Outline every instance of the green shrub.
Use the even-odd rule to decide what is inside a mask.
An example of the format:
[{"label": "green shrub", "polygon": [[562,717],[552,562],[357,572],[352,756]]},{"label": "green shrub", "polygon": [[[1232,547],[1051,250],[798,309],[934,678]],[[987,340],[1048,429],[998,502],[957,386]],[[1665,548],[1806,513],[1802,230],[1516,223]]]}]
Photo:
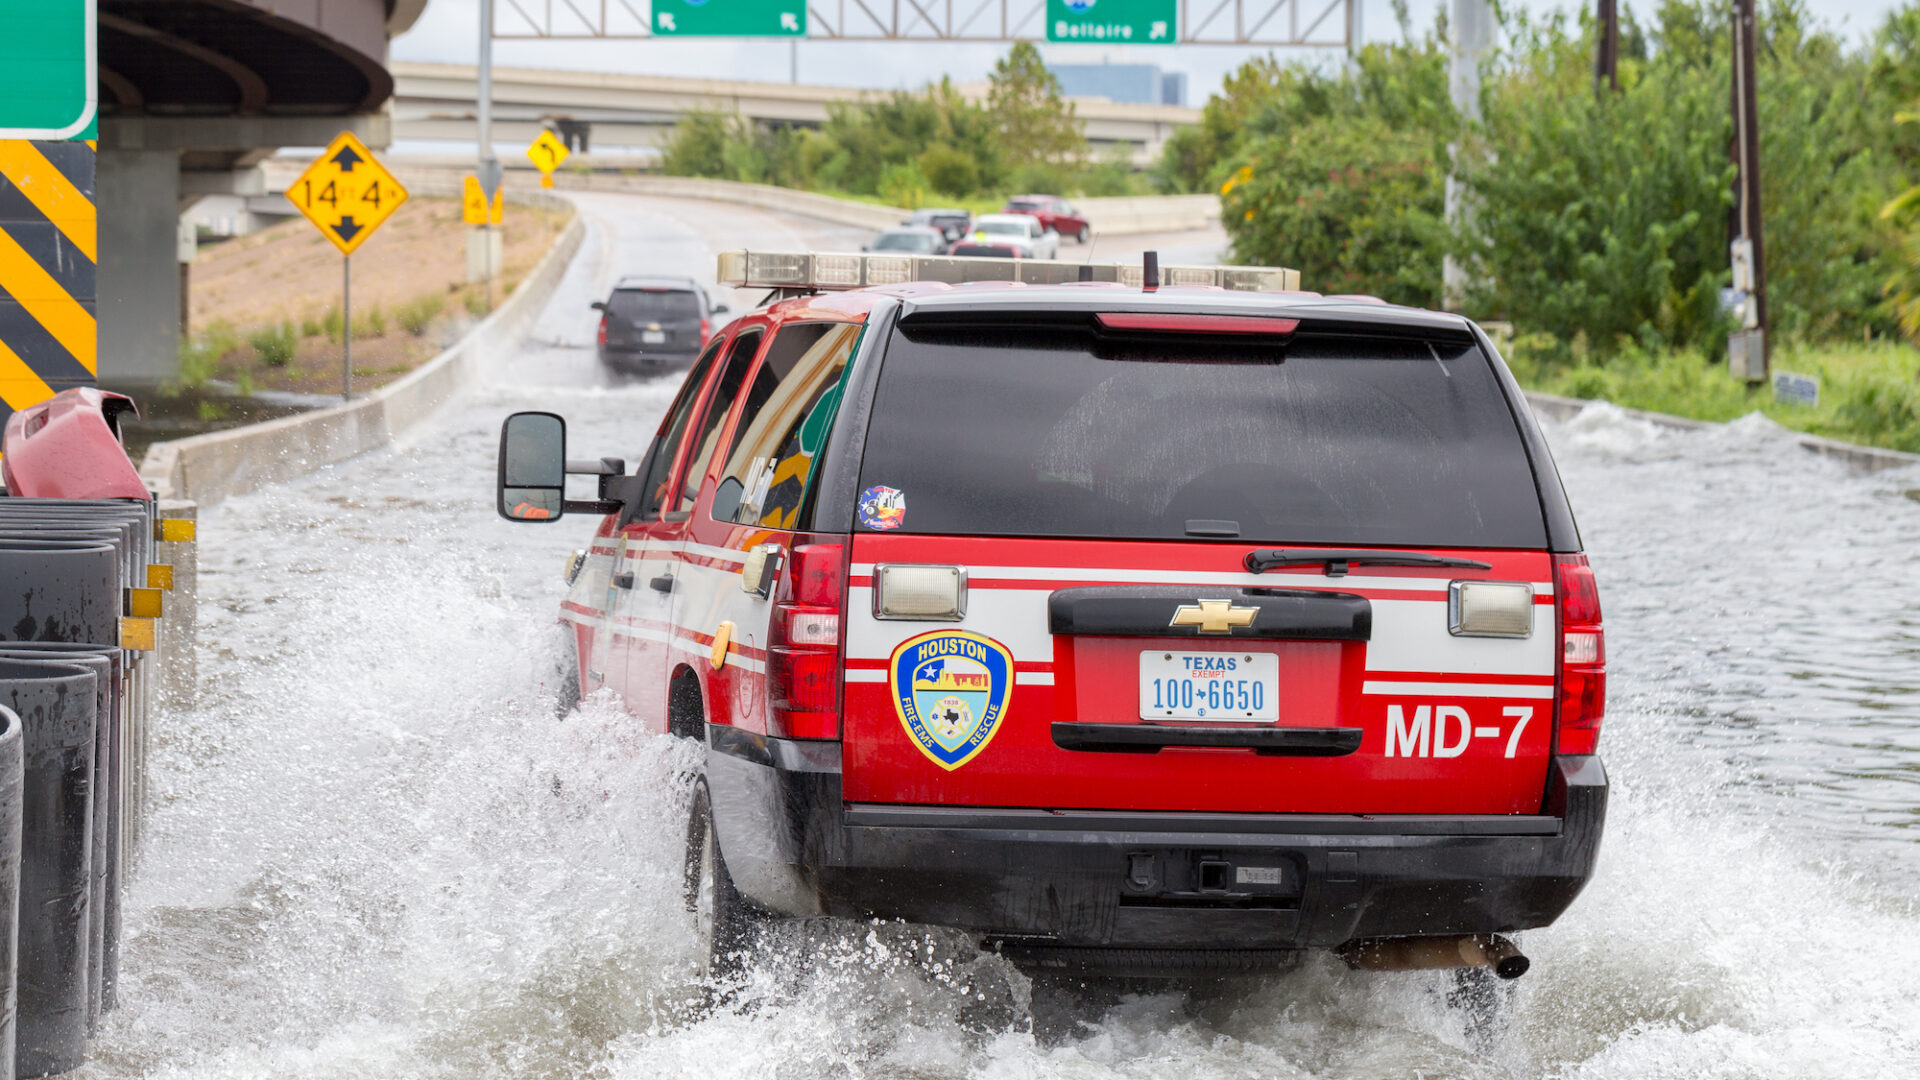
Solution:
[{"label": "green shrub", "polygon": [[355,321],[354,333],[357,338],[375,338],[384,336],[388,327],[388,316],[380,305],[374,304]]},{"label": "green shrub", "polygon": [[979,167],[971,156],[944,144],[936,144],[922,153],[917,160],[918,168],[934,191],[944,195],[963,197],[973,194],[979,185]]},{"label": "green shrub", "polygon": [[401,327],[414,337],[424,337],[434,320],[441,315],[445,307],[445,298],[438,294],[429,294],[403,305],[396,310],[395,317]]},{"label": "green shrub", "polygon": [[289,320],[276,325],[257,328],[248,338],[248,342],[255,350],[261,362],[270,367],[284,367],[293,359],[298,340],[293,324]]},{"label": "green shrub", "polygon": [[343,340],[343,317],[339,306],[330,306],[322,316],[320,322],[321,333],[325,335],[329,341],[338,344]]},{"label": "green shrub", "polygon": [[916,164],[910,162],[890,165],[881,172],[878,194],[890,205],[912,209],[920,207],[926,200],[929,183]]}]

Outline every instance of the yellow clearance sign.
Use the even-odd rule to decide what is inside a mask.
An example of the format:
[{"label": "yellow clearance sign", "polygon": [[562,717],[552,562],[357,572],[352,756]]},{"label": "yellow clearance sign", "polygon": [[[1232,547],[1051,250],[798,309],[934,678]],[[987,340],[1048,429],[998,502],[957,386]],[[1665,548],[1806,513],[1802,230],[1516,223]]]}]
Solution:
[{"label": "yellow clearance sign", "polygon": [[501,224],[503,219],[503,188],[497,188],[490,208],[478,178],[470,175],[465,178],[463,190],[463,222],[470,225]]},{"label": "yellow clearance sign", "polygon": [[409,198],[406,190],[374,157],[371,151],[350,132],[342,132],[286,190],[286,198],[345,255],[350,255]]}]

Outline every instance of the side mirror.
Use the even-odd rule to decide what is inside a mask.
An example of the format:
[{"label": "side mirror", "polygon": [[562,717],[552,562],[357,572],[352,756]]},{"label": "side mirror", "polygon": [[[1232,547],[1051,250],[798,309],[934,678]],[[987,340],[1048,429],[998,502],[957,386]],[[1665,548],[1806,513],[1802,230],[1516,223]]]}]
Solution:
[{"label": "side mirror", "polygon": [[724,314],[730,312],[730,307],[724,303],[713,304],[711,309],[711,313],[716,314]]},{"label": "side mirror", "polygon": [[497,511],[510,521],[555,521],[562,517],[565,509],[565,421],[556,414],[541,412],[521,412],[510,415],[502,426],[497,485]]},{"label": "side mirror", "polygon": [[607,307],[606,303],[602,301],[594,301],[589,306],[594,310],[605,312]]}]

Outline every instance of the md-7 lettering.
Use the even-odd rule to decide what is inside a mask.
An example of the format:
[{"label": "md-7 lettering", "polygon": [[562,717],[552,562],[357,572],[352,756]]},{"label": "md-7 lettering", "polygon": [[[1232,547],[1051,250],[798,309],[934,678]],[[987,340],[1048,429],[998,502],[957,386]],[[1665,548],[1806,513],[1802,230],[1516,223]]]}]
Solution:
[{"label": "md-7 lettering", "polygon": [[[1454,758],[1464,754],[1476,738],[1497,740],[1503,731],[1499,726],[1475,726],[1466,707],[1450,705],[1413,707],[1410,715],[1407,706],[1391,703],[1387,708],[1385,757]],[[1504,757],[1510,759],[1515,757],[1524,731],[1534,711],[1531,706],[1513,707],[1503,708],[1504,717],[1515,722],[1506,743]]]}]

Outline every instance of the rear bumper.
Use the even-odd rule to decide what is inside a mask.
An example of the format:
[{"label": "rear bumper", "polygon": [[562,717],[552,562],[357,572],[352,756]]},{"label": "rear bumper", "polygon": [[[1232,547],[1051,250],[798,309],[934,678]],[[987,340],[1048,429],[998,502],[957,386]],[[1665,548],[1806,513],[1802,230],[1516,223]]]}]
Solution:
[{"label": "rear bumper", "polygon": [[720,820],[722,846],[736,880],[751,899],[782,911],[900,919],[964,929],[1009,949],[1051,954],[1081,950],[1285,953],[1366,938],[1510,932],[1549,925],[1570,905],[1591,876],[1604,821],[1608,784],[1598,757],[1557,758],[1544,815],[1512,817],[1191,814],[970,809],[842,804],[837,769],[820,760],[797,771],[777,766],[781,740],[762,740],[770,761],[751,764],[723,750],[709,757],[709,778],[720,790],[742,784],[750,819]]}]

